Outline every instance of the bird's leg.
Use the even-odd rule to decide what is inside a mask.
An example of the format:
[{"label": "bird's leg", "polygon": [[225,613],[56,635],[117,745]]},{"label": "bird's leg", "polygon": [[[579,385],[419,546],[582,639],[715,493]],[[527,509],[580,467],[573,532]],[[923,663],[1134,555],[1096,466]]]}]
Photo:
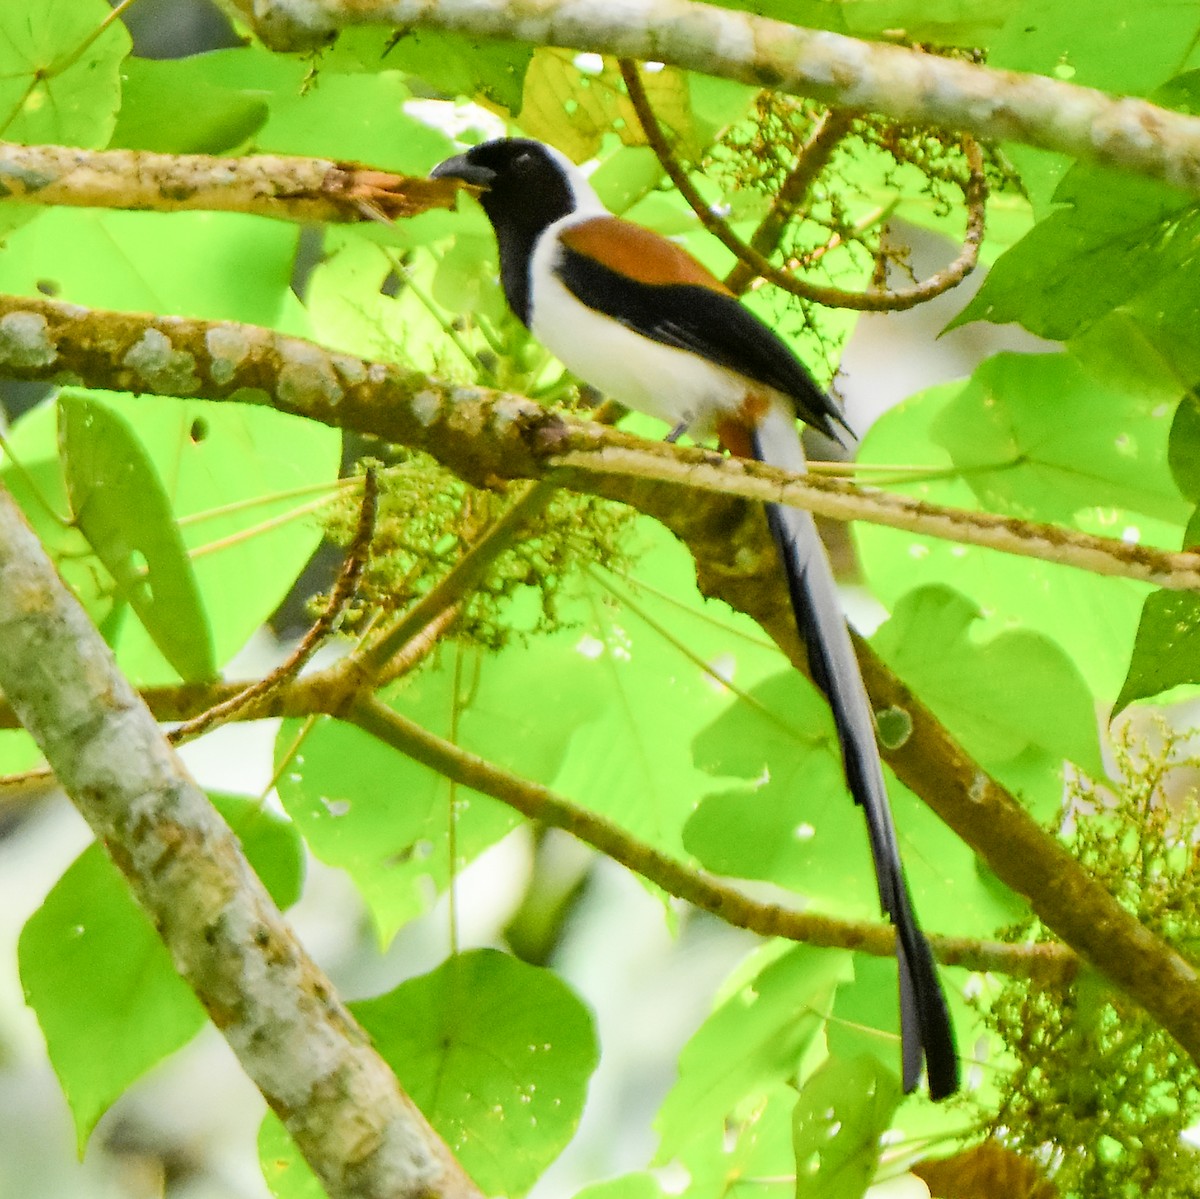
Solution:
[{"label": "bird's leg", "polygon": [[667,434],[664,439],[668,443],[674,444],[687,432],[694,419],[691,414],[686,414],[684,418],[677,423]]}]

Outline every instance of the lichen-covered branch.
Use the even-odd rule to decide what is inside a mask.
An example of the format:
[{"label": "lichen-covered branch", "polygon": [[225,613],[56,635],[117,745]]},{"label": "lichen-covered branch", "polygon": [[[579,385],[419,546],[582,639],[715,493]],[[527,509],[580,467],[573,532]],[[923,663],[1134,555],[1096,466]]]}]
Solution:
[{"label": "lichen-covered branch", "polygon": [[480,1195],[367,1041],[326,978],[305,954],[242,854],[235,838],[169,747],[148,710],[118,670],[111,652],[62,582],[9,494],[0,490],[0,688],[40,747],[61,783],[127,878],[138,901],[151,917],[175,962],[271,1107],[280,1116],[332,1199],[427,1199],[433,1195],[466,1199]]},{"label": "lichen-covered branch", "polygon": [[997,70],[911,48],[865,41],[688,0],[441,0],[231,0],[264,40],[279,49],[302,49],[326,43],[338,29],[360,24],[444,29],[470,35],[562,47],[658,62],[815,98],[828,105],[878,113],[898,121],[970,133],[985,141],[1012,140],[1161,179],[1194,192],[1200,191],[1200,120],[1132,98],[1115,99],[1099,91],[1040,76]]},{"label": "lichen-covered branch", "polygon": [[[458,387],[405,368],[327,351],[306,341],[254,326],[92,310],[39,298],[0,296],[0,370],[15,376],[137,392],[269,404],[277,409],[429,452],[465,480],[485,485],[500,479],[546,479],[637,505],[647,490],[677,498],[687,488],[689,506],[698,504],[698,492],[799,506],[833,519],[859,520],[1177,589],[1200,589],[1200,554],[1133,545],[1056,526],[991,514],[941,507],[831,479],[795,476],[757,463],[727,459],[702,449],[652,443],[548,411],[528,399],[475,387]],[[716,497],[712,512],[724,506]]]},{"label": "lichen-covered branch", "polygon": [[52,145],[24,145],[0,142],[0,199],[39,205],[161,211],[201,210],[243,212],[299,222],[348,222],[409,217],[433,208],[454,207],[455,182],[395,175],[349,162],[274,155],[231,157],[162,154],[129,150],[99,151]]}]

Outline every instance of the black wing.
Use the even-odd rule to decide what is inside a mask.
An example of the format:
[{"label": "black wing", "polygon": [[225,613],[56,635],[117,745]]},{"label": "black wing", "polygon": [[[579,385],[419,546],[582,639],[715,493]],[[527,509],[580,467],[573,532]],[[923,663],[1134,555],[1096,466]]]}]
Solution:
[{"label": "black wing", "polygon": [[840,440],[833,423],[846,427],[840,411],[782,339],[730,294],[695,284],[651,284],[634,280],[566,247],[556,271],[566,287],[582,302],[652,340],[689,351],[793,398],[799,418],[836,440]]}]

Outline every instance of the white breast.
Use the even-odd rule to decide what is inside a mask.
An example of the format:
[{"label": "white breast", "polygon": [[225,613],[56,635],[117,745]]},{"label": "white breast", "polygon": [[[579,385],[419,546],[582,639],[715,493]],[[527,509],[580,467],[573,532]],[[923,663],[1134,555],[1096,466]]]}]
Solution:
[{"label": "white breast", "polygon": [[686,351],[654,341],[587,307],[569,291],[555,271],[562,252],[556,233],[570,224],[594,218],[595,212],[575,212],[548,227],[539,240],[531,261],[531,328],[535,336],[579,378],[631,408],[675,425],[686,424],[690,435],[698,439],[711,435],[718,415],[737,409],[746,395],[746,381],[737,374]]}]

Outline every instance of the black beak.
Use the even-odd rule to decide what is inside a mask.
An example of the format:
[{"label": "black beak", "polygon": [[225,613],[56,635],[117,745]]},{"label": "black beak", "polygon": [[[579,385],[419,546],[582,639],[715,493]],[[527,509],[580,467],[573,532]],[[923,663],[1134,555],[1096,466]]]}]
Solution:
[{"label": "black beak", "polygon": [[431,178],[451,178],[458,179],[470,185],[486,189],[492,185],[496,178],[496,172],[489,168],[471,163],[466,154],[453,157],[442,162],[431,171]]}]

